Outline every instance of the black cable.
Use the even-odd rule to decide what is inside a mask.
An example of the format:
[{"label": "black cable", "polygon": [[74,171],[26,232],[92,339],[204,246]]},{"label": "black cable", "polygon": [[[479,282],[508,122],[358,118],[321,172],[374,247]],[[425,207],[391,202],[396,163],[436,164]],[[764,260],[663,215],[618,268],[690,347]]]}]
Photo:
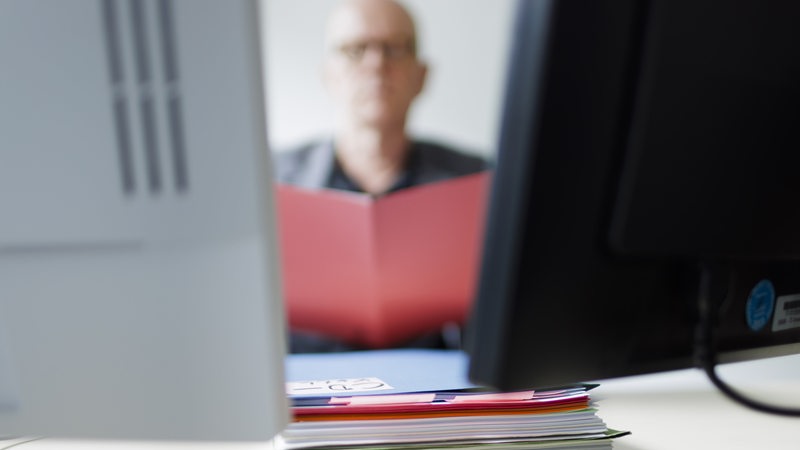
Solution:
[{"label": "black cable", "polygon": [[800,417],[800,409],[780,406],[764,403],[741,394],[726,383],[717,376],[714,362],[709,360],[706,365],[702,367],[710,380],[721,392],[731,399],[745,406],[758,411],[772,414],[793,417]]},{"label": "black cable", "polygon": [[712,302],[712,272],[709,267],[702,267],[701,272],[700,288],[698,298],[698,311],[699,315],[695,339],[695,356],[698,367],[704,370],[709,379],[716,388],[729,398],[742,405],[761,412],[778,415],[793,417],[800,417],[800,409],[769,404],[753,399],[742,394],[718,377],[716,370],[716,353],[713,345],[714,341],[713,331],[714,327],[714,314],[716,310]]}]

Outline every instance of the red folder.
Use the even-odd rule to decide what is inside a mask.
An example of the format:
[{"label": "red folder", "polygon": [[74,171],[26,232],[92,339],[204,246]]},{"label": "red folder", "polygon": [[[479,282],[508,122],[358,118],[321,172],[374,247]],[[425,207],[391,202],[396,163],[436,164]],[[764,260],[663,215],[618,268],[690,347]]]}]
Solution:
[{"label": "red folder", "polygon": [[284,289],[291,328],[327,335],[348,343],[375,348],[392,346],[436,330],[448,322],[463,323],[471,306],[481,250],[484,215],[489,174],[482,173],[410,188],[375,199],[367,195],[333,190],[306,190],[286,185],[277,185],[279,223]]}]

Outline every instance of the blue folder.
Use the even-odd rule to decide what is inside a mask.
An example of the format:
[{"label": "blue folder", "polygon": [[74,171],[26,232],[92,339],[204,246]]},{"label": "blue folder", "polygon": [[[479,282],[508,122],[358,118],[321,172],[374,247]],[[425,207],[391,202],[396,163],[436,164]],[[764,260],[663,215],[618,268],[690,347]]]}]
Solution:
[{"label": "blue folder", "polygon": [[[286,376],[287,384],[299,384],[307,389],[291,389],[289,396],[295,404],[302,403],[306,400],[344,396],[433,392],[435,393],[462,390],[471,390],[480,388],[467,379],[467,356],[463,352],[455,350],[393,349],[335,353],[293,354],[287,355],[286,364]],[[386,384],[379,389],[335,389],[345,385],[345,380],[350,381],[350,387],[358,385],[358,379],[363,386],[373,387],[376,379]]]}]

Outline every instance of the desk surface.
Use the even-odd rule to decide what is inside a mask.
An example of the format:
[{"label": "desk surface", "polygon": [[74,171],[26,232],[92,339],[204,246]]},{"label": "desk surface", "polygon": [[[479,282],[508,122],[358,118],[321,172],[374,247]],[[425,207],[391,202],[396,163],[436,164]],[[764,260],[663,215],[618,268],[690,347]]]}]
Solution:
[{"label": "desk surface", "polygon": [[[800,449],[800,418],[779,417],[754,411],[734,403],[718,391],[699,369],[690,369],[673,372],[601,381],[593,395],[599,406],[599,414],[611,428],[630,430],[632,434],[615,441],[614,448],[618,450],[651,450],[684,448],[697,449]],[[720,376],[741,392],[756,398],[800,409],[800,355],[781,358],[726,365],[717,370]]]},{"label": "desk surface", "polygon": [[[630,430],[632,434],[614,441],[614,448],[618,450],[652,450],[684,448],[695,449],[766,449],[775,450],[800,448],[800,419],[777,417],[752,411],[733,403],[716,391],[700,370],[691,369],[672,372],[610,380],[600,380],[601,386],[592,393],[599,406],[599,414],[611,428]],[[800,354],[790,357],[728,365],[719,370],[720,375],[744,392],[770,400],[780,401],[785,405],[800,407]],[[185,450],[192,449],[273,450],[270,443],[245,443],[241,444],[78,441],[55,439],[42,439],[15,446],[13,450],[98,450],[102,449],[123,450]],[[0,450],[8,448],[19,441],[0,441]]]}]

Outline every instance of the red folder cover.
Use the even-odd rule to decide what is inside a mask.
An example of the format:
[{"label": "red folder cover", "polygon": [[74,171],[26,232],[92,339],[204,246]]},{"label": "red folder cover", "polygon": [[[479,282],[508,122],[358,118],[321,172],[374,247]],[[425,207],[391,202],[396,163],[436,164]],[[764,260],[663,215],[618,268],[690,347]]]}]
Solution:
[{"label": "red folder cover", "polygon": [[353,344],[375,348],[392,346],[436,330],[447,322],[463,323],[470,307],[475,289],[481,246],[489,172],[410,188],[375,199],[367,195],[333,190],[306,190],[286,185],[277,185],[279,225],[284,288],[290,325],[294,329],[316,332]]}]

